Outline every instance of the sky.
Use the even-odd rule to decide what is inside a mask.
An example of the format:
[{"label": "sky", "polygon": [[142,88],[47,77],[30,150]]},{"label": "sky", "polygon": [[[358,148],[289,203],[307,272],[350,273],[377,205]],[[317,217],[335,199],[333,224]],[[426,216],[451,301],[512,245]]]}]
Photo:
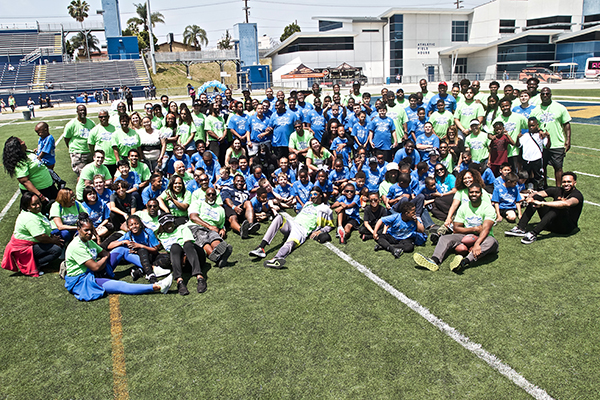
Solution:
[{"label": "sky", "polygon": [[[318,22],[311,17],[318,16],[337,16],[374,17],[393,7],[414,7],[416,3],[405,0],[398,2],[383,0],[376,6],[369,5],[363,0],[308,0],[304,1],[274,0],[247,0],[250,11],[249,22],[258,24],[258,36],[268,35],[278,40],[286,25],[296,21],[303,31],[318,31]],[[183,41],[183,31],[186,26],[195,24],[206,30],[209,40],[208,48],[214,48],[228,29],[232,35],[234,23],[245,23],[244,0],[150,0],[151,11],[163,13],[165,24],[157,24],[154,29],[154,33],[160,43],[164,43],[169,32],[174,33],[176,41]],[[67,9],[71,0],[18,0],[18,7],[14,6],[14,0],[0,0],[0,28],[13,24],[35,26],[35,21],[42,23],[71,23],[75,21],[68,15]],[[136,15],[134,3],[145,2],[145,0],[119,0],[122,28],[126,28],[128,19]],[[441,8],[455,8],[454,0],[420,0],[419,5],[424,7]],[[101,0],[86,0],[90,7],[88,21],[101,21],[102,17],[95,12],[101,9]],[[463,0],[462,6],[468,9],[487,2],[487,0]],[[96,34],[102,42],[104,35]]]}]

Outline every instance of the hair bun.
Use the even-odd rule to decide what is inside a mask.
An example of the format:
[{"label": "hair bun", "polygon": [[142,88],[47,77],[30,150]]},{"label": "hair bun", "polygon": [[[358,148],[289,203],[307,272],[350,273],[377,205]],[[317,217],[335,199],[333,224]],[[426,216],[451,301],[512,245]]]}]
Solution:
[{"label": "hair bun", "polygon": [[89,219],[89,215],[87,213],[83,212],[79,214],[78,218],[80,221]]}]

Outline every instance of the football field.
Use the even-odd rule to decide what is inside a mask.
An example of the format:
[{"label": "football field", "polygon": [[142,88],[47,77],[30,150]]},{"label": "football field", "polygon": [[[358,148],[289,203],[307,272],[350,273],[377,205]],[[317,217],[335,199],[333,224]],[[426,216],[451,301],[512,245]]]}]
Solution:
[{"label": "football field", "polygon": [[[0,269],[0,399],[108,399],[198,398],[409,399],[595,399],[599,394],[598,363],[600,356],[600,250],[600,126],[573,123],[573,147],[566,157],[565,170],[578,171],[578,186],[586,200],[579,223],[580,231],[569,237],[544,233],[530,246],[502,234],[513,226],[503,221],[493,228],[500,245],[499,254],[454,275],[445,261],[436,273],[416,267],[409,253],[396,260],[389,252],[373,252],[374,241],[362,242],[355,232],[346,245],[308,241],[289,256],[284,270],[270,270],[249,258],[247,253],[258,245],[267,227],[265,223],[254,238],[243,241],[232,233],[227,239],[235,248],[227,268],[209,270],[207,293],[196,294],[195,279],[183,274],[191,294],[182,298],[173,287],[167,295],[112,296],[88,303],[80,302],[67,292],[56,270],[34,279]],[[0,249],[9,241],[18,212],[17,183],[2,171],[0,181]],[[35,121],[9,123],[0,120],[0,144],[13,135],[24,139],[30,149],[36,147]],[[57,145],[57,173],[74,188],[75,175],[71,172],[67,150],[62,140]],[[46,119],[57,142],[68,119],[64,116]],[[127,266],[119,266],[116,276],[131,283]],[[266,256],[274,256],[283,237],[278,234]],[[429,242],[416,250],[429,257],[434,251]]]}]

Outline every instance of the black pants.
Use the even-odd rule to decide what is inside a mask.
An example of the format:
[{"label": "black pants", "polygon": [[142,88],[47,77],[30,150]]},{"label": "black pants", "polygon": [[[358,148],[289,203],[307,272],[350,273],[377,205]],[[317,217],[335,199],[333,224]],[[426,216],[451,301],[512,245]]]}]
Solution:
[{"label": "black pants", "polygon": [[173,269],[173,278],[176,280],[182,277],[183,259],[184,253],[187,257],[187,263],[192,267],[192,275],[196,276],[201,275],[206,278],[204,270],[206,263],[206,256],[204,250],[190,241],[184,243],[183,249],[178,243],[172,245],[170,252],[171,262]]},{"label": "black pants", "polygon": [[278,147],[273,146],[272,149],[273,155],[277,158],[275,159],[279,160],[283,157],[288,157],[289,153],[289,147],[285,146],[276,146]]},{"label": "black pants", "polygon": [[167,254],[151,253],[145,249],[137,249],[137,255],[139,256],[143,271],[145,275],[149,275],[153,273],[152,265],[157,265],[165,269],[171,267],[170,258]]},{"label": "black pants", "polygon": [[445,221],[448,216],[449,211],[453,201],[454,195],[447,195],[445,196],[439,197],[434,200],[433,207],[431,210],[431,214],[436,218],[441,221]]},{"label": "black pants", "polygon": [[406,239],[398,240],[388,234],[381,234],[376,242],[386,250],[391,252],[399,248],[408,253],[414,251],[414,241],[412,238]]},{"label": "black pants", "polygon": [[544,187],[544,171],[542,158],[538,160],[530,161],[523,161],[523,170],[528,173],[528,183],[532,183],[534,187],[534,190],[542,190]]},{"label": "black pants", "polygon": [[[522,217],[517,226],[524,231],[527,225],[533,216],[537,211],[541,220],[531,232],[538,235],[544,230],[556,233],[565,234],[569,233],[575,229],[568,217],[568,214],[565,210],[548,207],[535,208],[533,204],[529,204],[523,213]],[[533,199],[546,202],[544,198],[536,194]]]},{"label": "black pants", "polygon": [[59,258],[62,252],[62,248],[60,246],[50,243],[37,243],[33,245],[33,252],[34,258],[38,267],[45,267],[53,261]]},{"label": "black pants", "polygon": [[[358,231],[360,235],[364,235],[364,240],[369,240],[373,239],[373,236],[371,232],[365,227],[364,222],[358,229]],[[378,234],[381,235],[383,231],[383,226],[379,229]],[[374,228],[376,222],[370,225],[373,227]]]}]

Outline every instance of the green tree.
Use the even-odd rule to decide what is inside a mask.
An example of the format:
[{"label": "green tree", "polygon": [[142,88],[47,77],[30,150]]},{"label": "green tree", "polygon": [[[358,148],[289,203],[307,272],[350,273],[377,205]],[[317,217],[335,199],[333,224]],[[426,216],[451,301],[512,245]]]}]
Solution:
[{"label": "green tree", "polygon": [[197,51],[201,50],[202,44],[207,45],[208,43],[208,39],[206,31],[199,26],[194,24],[195,25],[188,25],[185,29],[183,35],[183,41],[185,45],[193,46]]},{"label": "green tree", "polygon": [[225,50],[232,49],[231,39],[231,35],[229,33],[227,29],[226,32],[222,39],[218,42],[217,47],[221,50]]},{"label": "green tree", "polygon": [[[141,26],[143,27],[142,31],[148,31],[147,13],[146,2],[138,4],[134,3],[138,17],[134,17],[130,18],[127,22],[128,26],[133,24],[138,27]],[[153,28],[158,23],[165,23],[163,15],[159,12],[151,12],[151,22]]]},{"label": "green tree", "polygon": [[[70,16],[81,24],[82,32],[82,38],[83,36],[84,29],[83,26],[83,21],[88,17],[88,13],[90,6],[86,1],[78,0],[72,0],[67,8]],[[89,50],[87,47],[87,43],[85,43],[86,47],[85,51],[89,59]]]},{"label": "green tree", "polygon": [[295,32],[301,32],[301,29],[299,25],[295,22],[286,26],[283,33],[280,37],[281,42],[285,41],[288,37],[292,36]]},{"label": "green tree", "polygon": [[[82,32],[78,32],[75,36],[71,38],[71,43],[74,49],[78,49],[83,48],[85,56],[89,57],[88,51],[93,51],[102,52],[99,46],[99,40],[95,36],[90,33],[85,34]],[[87,37],[87,40],[84,39]]]}]

